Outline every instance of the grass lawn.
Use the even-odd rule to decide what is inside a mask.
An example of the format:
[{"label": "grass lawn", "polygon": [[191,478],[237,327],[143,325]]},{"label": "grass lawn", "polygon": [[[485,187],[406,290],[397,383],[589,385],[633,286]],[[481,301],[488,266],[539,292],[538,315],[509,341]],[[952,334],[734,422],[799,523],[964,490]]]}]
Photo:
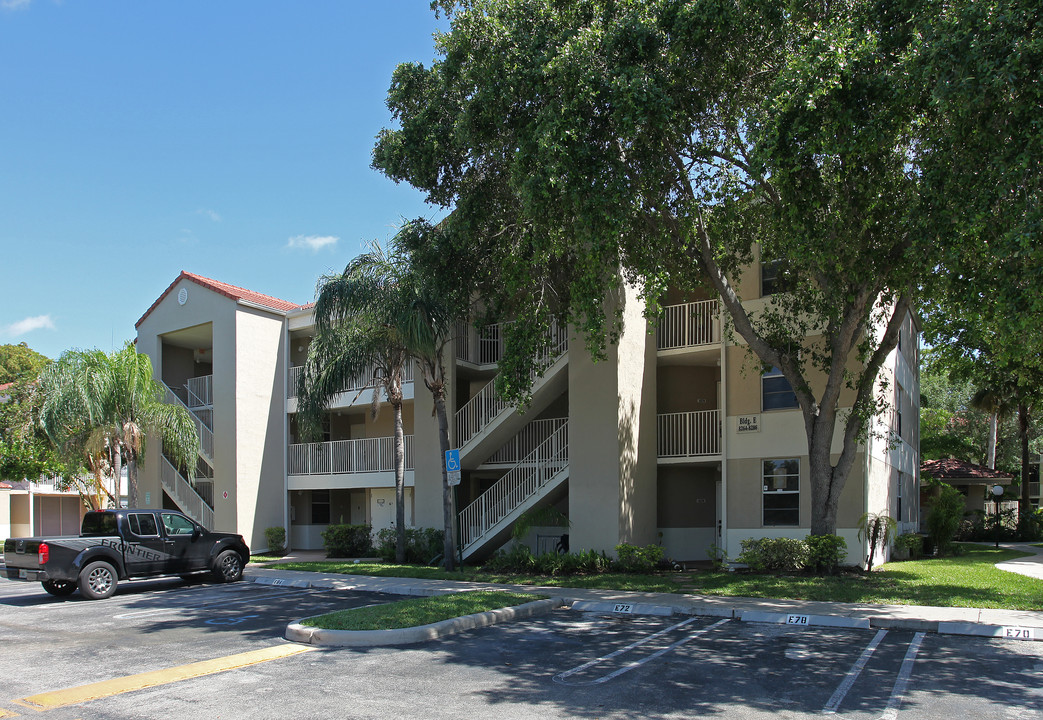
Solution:
[{"label": "grass lawn", "polygon": [[684,592],[713,595],[781,598],[883,604],[904,604],[955,607],[997,608],[1025,610],[1043,610],[1043,580],[995,569],[994,564],[1027,555],[1019,551],[997,549],[980,545],[968,545],[961,556],[889,563],[869,574],[852,574],[830,577],[777,576],[723,573],[703,573],[695,575],[684,586]]},{"label": "grass lawn", "polygon": [[678,574],[642,575],[615,574],[557,577],[485,573],[473,568],[452,572],[430,567],[326,562],[279,564],[281,569],[383,576],[476,581],[508,584],[610,589],[726,596],[759,597],[885,604],[903,604],[1032,610],[1043,610],[1043,581],[995,569],[994,564],[1027,555],[1019,551],[998,549],[983,545],[965,545],[962,556],[890,563],[868,574],[851,573],[832,577],[806,576],[783,576],[703,571]]},{"label": "grass lawn", "polygon": [[414,627],[449,619],[522,604],[547,597],[541,595],[495,591],[471,591],[439,596],[410,599],[376,606],[338,611],[302,621],[308,626],[334,630],[375,630]]}]

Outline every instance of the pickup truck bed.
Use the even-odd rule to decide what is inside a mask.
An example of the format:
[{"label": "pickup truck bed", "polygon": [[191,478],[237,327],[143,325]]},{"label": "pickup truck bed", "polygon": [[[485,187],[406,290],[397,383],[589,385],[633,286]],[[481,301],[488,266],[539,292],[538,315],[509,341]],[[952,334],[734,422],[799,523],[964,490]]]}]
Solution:
[{"label": "pickup truck bed", "polygon": [[71,537],[10,538],[4,542],[6,577],[13,580],[40,581],[47,592],[59,596],[69,595],[78,588],[83,595],[92,600],[111,596],[120,580],[167,575],[188,575],[210,571],[219,582],[234,582],[241,578],[244,566],[249,560],[249,549],[240,535],[207,531],[179,512],[167,510],[135,509],[119,509],[86,513],[80,535]]}]

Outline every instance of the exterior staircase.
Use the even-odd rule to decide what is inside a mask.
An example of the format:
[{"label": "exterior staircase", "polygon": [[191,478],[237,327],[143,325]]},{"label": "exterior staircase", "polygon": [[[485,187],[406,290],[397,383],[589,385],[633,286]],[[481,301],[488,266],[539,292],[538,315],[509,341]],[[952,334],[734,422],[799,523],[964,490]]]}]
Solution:
[{"label": "exterior staircase", "polygon": [[[534,373],[530,401],[523,414],[515,405],[507,403],[497,396],[494,378],[455,414],[455,438],[464,470],[493,465],[511,465],[506,474],[458,515],[463,558],[467,559],[499,547],[509,536],[512,525],[522,513],[543,502],[550,502],[568,478],[568,419],[530,421],[526,418],[537,415],[568,389],[568,340],[566,331],[555,326],[552,330],[548,351],[539,360]],[[458,348],[458,357],[465,357],[464,350],[479,350],[469,361],[483,366],[497,361],[502,348],[500,329],[494,326],[495,332],[484,332]]]},{"label": "exterior staircase", "polygon": [[502,545],[509,538],[512,526],[522,513],[540,505],[553,501],[568,479],[568,424],[567,419],[545,440],[512,468],[490,488],[459,513],[462,555],[465,560],[488,553]]},{"label": "exterior staircase", "polygon": [[182,407],[190,416],[199,435],[199,460],[196,464],[195,477],[189,482],[164,454],[161,459],[161,482],[164,489],[184,513],[208,529],[213,529],[214,442],[213,423],[212,375],[191,379],[177,392],[165,384],[165,402]]},{"label": "exterior staircase", "polygon": [[172,498],[182,512],[209,530],[214,529],[214,513],[212,505],[207,503],[206,499],[183,476],[165,456],[161,456],[161,483],[168,496]]}]

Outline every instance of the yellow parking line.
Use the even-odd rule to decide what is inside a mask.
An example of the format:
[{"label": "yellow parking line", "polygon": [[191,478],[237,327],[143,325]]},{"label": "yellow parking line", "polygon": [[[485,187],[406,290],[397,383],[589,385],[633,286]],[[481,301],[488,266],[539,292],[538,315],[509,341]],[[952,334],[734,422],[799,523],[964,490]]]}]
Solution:
[{"label": "yellow parking line", "polygon": [[6,718],[19,717],[18,713],[0,708],[0,718]]},{"label": "yellow parking line", "polygon": [[293,644],[285,644],[175,667],[112,679],[71,688],[39,694],[13,701],[23,706],[38,710],[43,710],[66,706],[156,686],[221,672],[291,656],[317,649],[313,647]]}]

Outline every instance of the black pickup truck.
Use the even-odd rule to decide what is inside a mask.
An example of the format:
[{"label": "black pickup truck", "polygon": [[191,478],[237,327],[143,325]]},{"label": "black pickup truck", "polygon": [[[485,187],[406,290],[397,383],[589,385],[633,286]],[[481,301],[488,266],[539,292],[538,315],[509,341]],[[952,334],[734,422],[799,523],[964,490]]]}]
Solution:
[{"label": "black pickup truck", "polygon": [[4,555],[7,579],[40,581],[47,592],[57,596],[67,596],[77,589],[88,599],[107,598],[113,594],[119,580],[164,575],[186,576],[210,571],[218,582],[234,582],[241,579],[244,567],[249,560],[249,550],[241,535],[210,532],[179,512],[167,510],[135,509],[116,509],[89,512],[83,517],[80,536],[44,538],[11,538],[4,542]]}]

